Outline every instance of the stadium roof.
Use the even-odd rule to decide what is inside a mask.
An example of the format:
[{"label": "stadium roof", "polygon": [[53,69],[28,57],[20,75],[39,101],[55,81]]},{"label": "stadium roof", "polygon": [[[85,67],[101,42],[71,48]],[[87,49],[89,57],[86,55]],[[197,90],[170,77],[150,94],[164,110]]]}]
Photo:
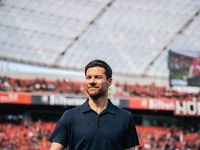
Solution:
[{"label": "stadium roof", "polygon": [[108,62],[113,69],[114,73],[143,76],[144,75],[159,77],[168,77],[169,73],[167,63],[168,50],[173,49],[196,51],[200,51],[200,29],[200,0],[107,0],[39,0],[0,0],[0,59],[38,65],[79,70],[82,70],[87,63],[93,59],[102,59]]}]

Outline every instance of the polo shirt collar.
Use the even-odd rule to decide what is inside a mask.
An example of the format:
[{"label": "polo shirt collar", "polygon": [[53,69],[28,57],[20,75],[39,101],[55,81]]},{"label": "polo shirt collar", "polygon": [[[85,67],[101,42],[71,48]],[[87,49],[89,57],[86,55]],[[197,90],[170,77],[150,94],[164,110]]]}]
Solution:
[{"label": "polo shirt collar", "polygon": [[[114,115],[116,114],[113,103],[108,99],[108,104],[107,108],[102,112],[108,112]],[[81,108],[82,113],[87,113],[85,112],[93,111],[89,105],[88,101],[90,100],[88,98],[87,100],[82,106],[82,110]]]},{"label": "polo shirt collar", "polygon": [[82,105],[82,110],[81,108],[82,113],[84,113],[92,110],[89,105],[88,102],[89,99],[87,99],[85,103]]}]

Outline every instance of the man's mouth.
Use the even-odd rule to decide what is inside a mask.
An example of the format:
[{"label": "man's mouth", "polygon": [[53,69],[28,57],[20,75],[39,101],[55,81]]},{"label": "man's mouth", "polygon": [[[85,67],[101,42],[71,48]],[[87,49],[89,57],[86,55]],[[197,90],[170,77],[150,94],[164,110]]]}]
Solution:
[{"label": "man's mouth", "polygon": [[89,89],[97,89],[99,87],[89,87]]},{"label": "man's mouth", "polygon": [[99,88],[97,87],[90,87],[87,89],[91,90],[95,90]]}]

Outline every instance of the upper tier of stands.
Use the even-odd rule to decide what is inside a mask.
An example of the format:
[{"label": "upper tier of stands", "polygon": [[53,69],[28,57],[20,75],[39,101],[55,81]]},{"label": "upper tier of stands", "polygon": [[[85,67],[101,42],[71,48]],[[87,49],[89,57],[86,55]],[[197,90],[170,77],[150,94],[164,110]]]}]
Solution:
[{"label": "upper tier of stands", "polygon": [[13,0],[1,0],[0,7],[0,59],[9,60],[26,63],[48,66],[52,66],[71,69],[82,69],[89,60],[96,59],[103,59],[111,65],[115,73],[134,75],[141,75],[145,74],[150,76],[161,77],[168,77],[169,73],[167,65],[167,54],[170,49],[192,51],[199,51],[200,43],[200,32],[199,28],[200,24],[200,0],[168,0],[164,1],[160,0],[105,0],[79,1],[74,0],[70,1],[60,0],[59,2],[53,1],[47,3],[46,0],[33,1]]},{"label": "upper tier of stands", "polygon": [[[12,78],[5,76],[0,76],[0,91],[22,92],[43,93],[63,93],[81,95],[87,95],[86,91],[85,90],[85,83],[81,82],[77,82],[69,80],[67,81],[63,79],[64,80],[46,80],[45,78],[39,79],[40,78],[34,79],[26,79]],[[178,92],[178,91],[167,88],[164,86],[158,86],[154,83],[148,85],[132,84],[124,83],[120,83],[116,81],[111,87],[109,91],[109,94],[113,96],[120,97],[124,97],[128,98],[133,97],[140,97],[161,98],[166,98],[171,99],[175,98],[177,99],[192,100],[193,98],[200,99],[200,93]]]}]

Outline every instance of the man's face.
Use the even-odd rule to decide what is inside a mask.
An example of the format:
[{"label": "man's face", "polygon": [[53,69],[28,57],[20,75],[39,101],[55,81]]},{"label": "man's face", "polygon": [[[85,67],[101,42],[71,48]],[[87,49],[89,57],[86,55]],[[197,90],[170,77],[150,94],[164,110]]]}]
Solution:
[{"label": "man's face", "polygon": [[102,67],[91,67],[93,68],[89,68],[86,72],[86,90],[89,95],[89,96],[94,97],[98,97],[104,95],[108,92],[108,88],[111,84],[112,82],[112,78],[111,78],[107,80],[105,72],[105,69]]}]

